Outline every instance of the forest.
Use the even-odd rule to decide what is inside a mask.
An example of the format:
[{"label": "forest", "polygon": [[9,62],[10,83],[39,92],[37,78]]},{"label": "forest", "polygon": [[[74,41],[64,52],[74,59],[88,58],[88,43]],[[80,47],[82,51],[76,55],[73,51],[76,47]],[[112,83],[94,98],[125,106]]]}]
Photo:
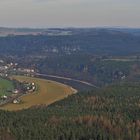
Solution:
[{"label": "forest", "polygon": [[140,83],[136,82],[132,83],[124,82],[117,84],[108,86],[101,89],[96,89],[92,91],[88,92],[82,92],[75,95],[70,96],[47,107],[44,105],[39,106],[35,106],[29,109],[16,112],[0,111],[0,133],[1,139],[6,140],[34,140],[32,139],[39,140],[47,139],[52,140],[105,140],[140,140]]}]

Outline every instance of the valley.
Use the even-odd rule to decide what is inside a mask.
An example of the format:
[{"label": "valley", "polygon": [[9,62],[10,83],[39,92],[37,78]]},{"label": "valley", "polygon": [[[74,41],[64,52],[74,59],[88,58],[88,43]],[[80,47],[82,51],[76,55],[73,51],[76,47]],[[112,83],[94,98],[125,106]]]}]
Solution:
[{"label": "valley", "polygon": [[140,13],[140,0],[76,0],[0,0],[0,140],[140,140],[140,17],[138,13]]},{"label": "valley", "polygon": [[[42,140],[46,139],[51,140],[88,140],[92,139],[97,140],[140,140],[140,47],[140,34],[139,30],[125,29],[95,29],[86,29],[51,29],[45,30],[13,29],[11,34],[1,37],[0,38],[0,123],[0,139],[7,140]],[[9,33],[9,30],[5,32]]]}]

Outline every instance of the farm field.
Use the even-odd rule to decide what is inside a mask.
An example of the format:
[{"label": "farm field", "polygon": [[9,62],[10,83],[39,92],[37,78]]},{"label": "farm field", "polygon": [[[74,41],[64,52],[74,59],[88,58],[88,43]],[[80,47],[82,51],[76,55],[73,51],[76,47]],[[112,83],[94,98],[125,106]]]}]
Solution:
[{"label": "farm field", "polygon": [[20,81],[34,82],[37,86],[37,88],[35,92],[25,95],[21,97],[20,96],[21,103],[19,104],[15,104],[11,103],[7,104],[0,108],[1,109],[12,111],[14,111],[28,108],[33,106],[40,105],[44,105],[42,104],[48,105],[54,102],[62,99],[68,96],[69,95],[74,94],[76,91],[69,86],[53,81],[37,78],[22,76],[14,76],[11,78],[13,78]]},{"label": "farm field", "polygon": [[5,80],[7,79],[0,78],[0,97],[4,95],[8,95],[10,93],[7,91],[10,91],[14,89],[14,87],[11,81]]}]

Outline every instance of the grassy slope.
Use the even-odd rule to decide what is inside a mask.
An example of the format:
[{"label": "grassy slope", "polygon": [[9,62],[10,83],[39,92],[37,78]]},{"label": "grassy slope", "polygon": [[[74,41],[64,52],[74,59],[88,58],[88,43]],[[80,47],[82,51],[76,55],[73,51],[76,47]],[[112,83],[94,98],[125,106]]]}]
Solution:
[{"label": "grassy slope", "polygon": [[64,98],[74,93],[74,90],[70,87],[66,85],[61,84],[53,81],[43,80],[45,79],[34,78],[22,76],[15,76],[12,78],[18,79],[16,80],[22,81],[35,82],[37,86],[37,90],[33,93],[26,95],[25,95],[21,97],[22,103],[20,104],[11,104],[13,103],[8,104],[1,108],[1,109],[10,110],[18,110],[31,107],[32,106],[43,104],[47,105],[52,103],[56,101]]}]

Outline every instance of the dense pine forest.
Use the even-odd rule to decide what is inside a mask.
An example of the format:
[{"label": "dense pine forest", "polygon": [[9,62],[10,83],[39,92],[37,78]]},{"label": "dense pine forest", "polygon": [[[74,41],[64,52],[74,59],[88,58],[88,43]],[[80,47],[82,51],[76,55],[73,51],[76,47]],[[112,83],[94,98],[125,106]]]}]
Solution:
[{"label": "dense pine forest", "polygon": [[135,82],[131,83],[126,82],[108,86],[101,89],[97,89],[90,92],[82,92],[71,96],[61,101],[59,101],[47,107],[43,105],[41,106],[35,106],[29,109],[16,112],[0,111],[0,139],[5,140],[52,140],[140,140],[140,83]]}]

